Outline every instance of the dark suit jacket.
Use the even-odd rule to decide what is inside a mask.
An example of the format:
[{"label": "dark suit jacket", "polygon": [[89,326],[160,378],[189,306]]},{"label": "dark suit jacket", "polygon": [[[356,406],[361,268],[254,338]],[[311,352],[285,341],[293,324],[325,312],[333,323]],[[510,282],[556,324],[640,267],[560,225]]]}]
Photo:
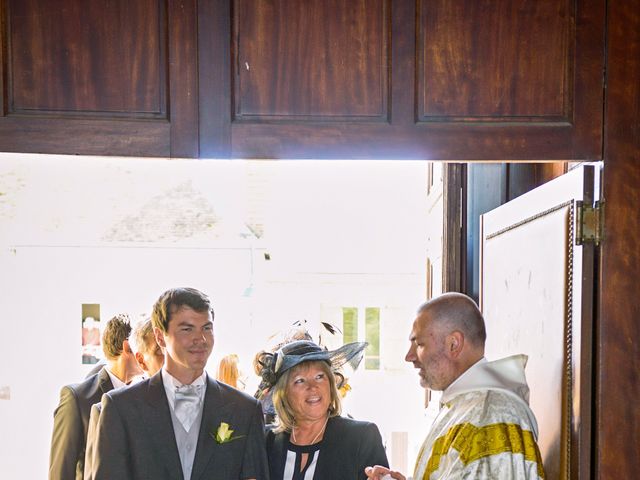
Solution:
[{"label": "dark suit jacket", "polygon": [[[365,467],[377,465],[388,466],[388,461],[378,428],[375,424],[342,417],[331,417],[328,422],[320,450],[315,472],[314,479],[321,480],[344,480],[367,479],[364,471]],[[286,461],[287,450],[290,435],[285,432],[276,434],[267,432],[267,452],[269,463],[271,480],[282,480]]]},{"label": "dark suit jacket", "polygon": [[[98,480],[177,480],[184,479],[172,424],[170,409],[162,381],[162,376],[159,372],[151,378],[125,389],[115,390],[104,395],[94,450],[93,463],[93,479]],[[204,400],[202,420],[197,442],[191,480],[232,480],[252,478],[268,480],[268,469],[264,441],[264,429],[262,411],[259,403],[251,397],[235,389],[207,377],[207,386]],[[214,438],[216,431],[222,422],[228,423],[236,439],[219,445]]]},{"label": "dark suit jacket", "polygon": [[112,383],[106,370],[102,370],[78,384],[67,385],[61,389],[60,402],[54,413],[54,423],[51,446],[49,473],[49,480],[83,480],[83,475],[86,440],[91,406],[100,401],[103,394],[113,389]]}]

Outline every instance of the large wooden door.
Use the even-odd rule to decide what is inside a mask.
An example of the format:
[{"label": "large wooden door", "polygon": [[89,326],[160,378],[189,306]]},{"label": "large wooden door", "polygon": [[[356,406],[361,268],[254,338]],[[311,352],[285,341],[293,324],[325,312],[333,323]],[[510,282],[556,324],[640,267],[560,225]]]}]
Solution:
[{"label": "large wooden door", "polygon": [[114,155],[231,158],[361,158],[449,160],[594,160],[602,157],[604,36],[605,0],[303,0],[108,0],[0,0],[0,151]]},{"label": "large wooden door", "polygon": [[539,423],[539,442],[548,479],[588,479],[590,470],[592,359],[593,290],[594,244],[578,242],[579,218],[584,206],[591,206],[596,198],[599,170],[594,165],[580,167],[481,216],[480,229],[481,243],[480,305],[486,319],[488,336],[486,354],[490,360],[521,352],[529,356],[526,372],[531,391],[530,403]]}]

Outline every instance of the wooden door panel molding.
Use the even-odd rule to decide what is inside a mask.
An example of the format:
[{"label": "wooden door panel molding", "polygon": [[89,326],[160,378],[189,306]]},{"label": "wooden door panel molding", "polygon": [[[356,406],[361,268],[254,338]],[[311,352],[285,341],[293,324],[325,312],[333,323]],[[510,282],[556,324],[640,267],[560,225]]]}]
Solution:
[{"label": "wooden door panel molding", "polygon": [[[261,77],[239,52],[231,67],[236,69],[231,127],[230,154],[232,158],[364,158],[446,160],[454,161],[597,160],[602,159],[603,92],[604,0],[547,0],[532,2],[502,0],[491,3],[468,0],[443,1],[396,0],[387,7],[390,32],[388,103],[388,112],[379,118],[380,97],[370,94],[379,87],[366,87],[369,109],[353,110],[353,100],[331,107],[341,93],[330,92],[321,106],[309,106],[319,97],[307,79],[313,71],[321,78],[335,74],[343,67],[316,62],[312,71],[308,61],[296,70],[296,62],[306,47],[296,50],[285,43],[279,18],[272,12],[252,22],[243,19],[248,38],[242,38],[242,27],[235,26],[241,49],[262,52],[255,41],[264,30],[270,32],[269,46],[255,70],[270,68],[270,75]],[[335,0],[336,12],[349,10],[360,19],[357,25],[369,25],[385,3],[374,1],[370,12],[360,13]],[[323,50],[322,42],[327,40],[318,25],[313,33],[319,46],[313,52],[317,58]],[[279,44],[285,49],[282,58],[277,58]],[[279,0],[280,9],[294,0]],[[348,53],[360,51],[361,44],[351,47]],[[347,58],[344,51],[331,59]],[[345,82],[357,81],[357,77],[345,77]],[[327,81],[317,90],[325,93]],[[366,63],[383,65],[374,58]],[[366,39],[381,36],[373,31]],[[242,5],[249,0],[236,0]]]},{"label": "wooden door panel molding", "polygon": [[163,0],[168,2],[168,19],[169,29],[167,41],[169,48],[168,60],[169,86],[169,118],[171,125],[170,152],[167,156],[178,157],[199,157],[198,94],[198,0]]},{"label": "wooden door panel molding", "polygon": [[261,0],[235,0],[233,9],[234,69],[234,121],[252,120],[257,122],[290,120],[299,121],[388,121],[389,79],[389,0]]},{"label": "wooden door panel molding", "polygon": [[28,152],[58,154],[76,153],[86,155],[121,155],[147,157],[166,157],[170,149],[170,124],[166,121],[119,122],[110,120],[92,119],[84,119],[61,121],[55,118],[21,117],[12,116],[0,120],[0,150],[8,152]]},{"label": "wooden door panel molding", "polygon": [[231,153],[232,158],[319,158],[451,160],[456,161],[473,161],[494,160],[503,158],[513,161],[539,160],[543,158],[570,159],[576,154],[571,136],[571,127],[541,126],[534,128],[523,126],[492,126],[444,123],[425,124],[409,127],[402,125],[348,123],[322,124],[317,122],[277,124],[272,123],[234,122],[232,126]]},{"label": "wooden door panel molding", "polygon": [[8,0],[6,29],[7,41],[8,114],[62,115],[143,118],[166,118],[167,112],[165,84],[167,60],[164,39],[166,38],[165,3],[157,0],[116,0],[109,2],[18,0]]},{"label": "wooden door panel molding", "polygon": [[108,2],[87,2],[80,0],[0,0],[3,19],[0,40],[3,101],[0,119],[0,151],[110,155],[198,157],[197,0],[115,0]]},{"label": "wooden door panel molding", "polygon": [[570,122],[573,90],[571,81],[575,46],[574,25],[576,3],[568,0],[531,2],[526,0],[483,2],[464,0],[444,0],[430,1],[418,0],[417,60],[419,121],[531,121]]},{"label": "wooden door panel molding", "polygon": [[[593,160],[602,158],[603,59],[605,2],[601,0],[547,0],[539,2],[516,1],[482,2],[467,0],[429,2],[418,0],[418,22],[416,62],[417,68],[416,106],[417,122],[429,124],[440,123],[484,124],[486,128],[501,131],[505,126],[516,124],[528,125],[530,130],[552,126],[566,138],[566,142],[550,143],[559,147],[554,159],[578,159]],[[514,142],[526,142],[528,135],[521,137],[516,134],[512,136]],[[538,152],[538,158],[551,159],[548,152]],[[563,153],[562,143],[570,143],[569,152]],[[502,154],[501,159],[515,159]]]},{"label": "wooden door panel molding", "polygon": [[481,279],[480,302],[487,324],[487,357],[492,358],[519,353],[528,354],[527,377],[531,390],[530,403],[539,423],[539,443],[548,478],[567,479],[589,478],[591,438],[591,404],[588,393],[592,387],[592,336],[593,314],[589,303],[582,300],[593,298],[593,246],[575,244],[576,201],[580,200],[590,204],[594,198],[594,166],[581,167],[490,212],[481,216]]},{"label": "wooden door panel molding", "polygon": [[[445,1],[397,0],[157,0],[94,2],[87,8],[82,0],[0,0],[2,15],[0,42],[2,94],[0,109],[0,150],[89,154],[238,158],[362,158],[469,161],[590,160],[602,158],[604,0],[548,0],[524,3],[510,11],[505,0],[499,0],[499,11],[483,10],[476,0],[455,0],[451,9],[479,16],[475,22],[447,15]],[[470,62],[470,81],[461,73],[469,36],[445,45],[453,51],[442,53],[447,35],[431,38],[437,18],[450,23],[455,32],[469,25],[479,32]],[[92,144],[99,121],[110,122],[104,141]],[[495,59],[481,60],[491,46],[499,46]],[[169,139],[153,137],[154,132],[165,131],[168,125]],[[74,131],[75,137],[66,142],[62,131]],[[132,138],[131,131],[146,131],[142,138]],[[514,68],[519,72],[509,77],[500,75]],[[101,144],[113,145],[113,150],[100,151]],[[29,129],[39,131],[37,138],[26,134]],[[497,27],[504,37],[491,34]],[[524,56],[529,45],[533,57]],[[438,52],[438,57],[418,53]]]}]

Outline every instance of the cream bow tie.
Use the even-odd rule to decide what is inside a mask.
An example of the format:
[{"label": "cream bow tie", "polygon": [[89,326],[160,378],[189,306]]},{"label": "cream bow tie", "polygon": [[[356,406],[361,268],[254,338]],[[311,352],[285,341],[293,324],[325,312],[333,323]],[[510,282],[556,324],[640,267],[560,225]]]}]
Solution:
[{"label": "cream bow tie", "polygon": [[176,388],[175,393],[174,414],[188,433],[199,413],[200,397],[199,393],[203,385],[185,385]]}]

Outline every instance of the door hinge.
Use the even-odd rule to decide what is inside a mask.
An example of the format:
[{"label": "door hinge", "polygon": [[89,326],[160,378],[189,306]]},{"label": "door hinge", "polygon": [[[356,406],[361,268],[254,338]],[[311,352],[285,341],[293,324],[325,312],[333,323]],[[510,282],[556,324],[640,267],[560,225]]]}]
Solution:
[{"label": "door hinge", "polygon": [[603,241],[604,235],[604,201],[595,201],[593,206],[585,204],[581,201],[576,201],[577,216],[576,229],[576,245],[582,245],[586,243],[591,243],[597,246]]}]

